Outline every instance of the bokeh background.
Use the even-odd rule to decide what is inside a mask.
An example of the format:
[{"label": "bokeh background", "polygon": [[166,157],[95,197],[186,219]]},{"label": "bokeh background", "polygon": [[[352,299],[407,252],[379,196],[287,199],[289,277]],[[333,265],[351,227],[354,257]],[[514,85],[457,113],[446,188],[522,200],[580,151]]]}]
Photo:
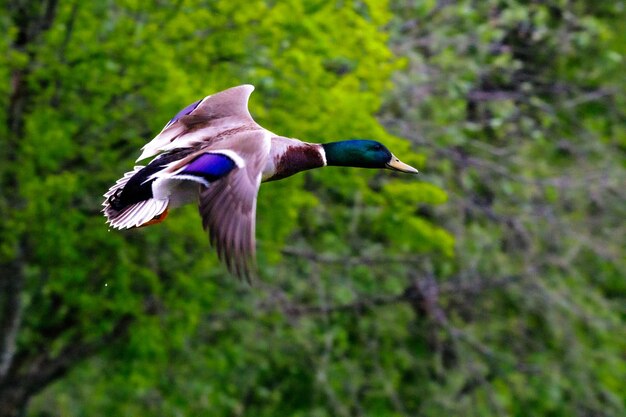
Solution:
[{"label": "bokeh background", "polygon": [[[484,0],[176,0],[3,0],[0,15],[0,352],[0,416],[492,416],[626,416],[626,9],[622,0]],[[256,85],[250,111],[260,124],[282,135],[318,142],[352,138],[379,139],[404,161],[421,169],[418,177],[368,170],[330,168],[309,172],[260,187],[257,231],[260,278],[252,287],[229,276],[208,245],[195,206],[177,210],[160,226],[122,232],[107,230],[100,212],[102,195],[117,178],[132,167],[139,151],[182,106],[212,93],[244,82]]]}]

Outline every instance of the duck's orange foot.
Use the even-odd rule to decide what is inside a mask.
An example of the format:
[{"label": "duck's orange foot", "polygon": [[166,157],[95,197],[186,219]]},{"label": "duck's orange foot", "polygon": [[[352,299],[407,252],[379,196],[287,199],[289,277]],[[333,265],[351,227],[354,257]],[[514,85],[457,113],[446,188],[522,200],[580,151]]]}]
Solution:
[{"label": "duck's orange foot", "polygon": [[151,220],[138,227],[142,227],[149,226],[151,225],[160,223],[167,217],[169,210],[167,207],[162,213],[156,216]]}]

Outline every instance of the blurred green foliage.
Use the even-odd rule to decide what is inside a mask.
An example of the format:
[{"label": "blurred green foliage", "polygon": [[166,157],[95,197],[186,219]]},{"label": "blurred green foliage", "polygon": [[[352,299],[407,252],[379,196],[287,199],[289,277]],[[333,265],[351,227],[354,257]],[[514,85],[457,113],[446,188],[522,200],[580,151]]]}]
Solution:
[{"label": "blurred green foliage", "polygon": [[[23,387],[31,416],[130,415],[370,416],[441,415],[619,415],[626,412],[625,317],[625,158],[624,5],[618,1],[483,2],[335,1],[59,1],[5,3],[0,25],[7,36],[0,40],[0,109],[7,123],[0,124],[0,272],[5,272],[0,307],[10,306],[10,284],[22,277],[22,312],[13,367],[0,380],[0,399],[10,399],[11,388]],[[257,85],[249,107],[257,122],[279,134],[320,142],[356,137],[381,139],[399,157],[424,172],[417,180],[385,172],[338,168],[313,171],[260,187],[257,229],[260,279],[252,288],[229,277],[210,249],[195,207],[176,210],[162,225],[124,232],[108,231],[99,212],[103,192],[132,165],[140,149],[179,108],[206,95],[243,82]]]}]

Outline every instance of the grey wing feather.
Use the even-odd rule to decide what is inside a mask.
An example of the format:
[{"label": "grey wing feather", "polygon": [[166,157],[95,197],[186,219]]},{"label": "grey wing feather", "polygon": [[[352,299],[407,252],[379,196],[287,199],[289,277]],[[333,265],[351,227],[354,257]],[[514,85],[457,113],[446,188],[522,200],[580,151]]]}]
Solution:
[{"label": "grey wing feather", "polygon": [[203,226],[209,233],[211,243],[217,250],[219,258],[225,262],[230,272],[242,278],[251,280],[255,255],[255,224],[257,196],[261,180],[262,171],[268,158],[270,146],[270,133],[261,129],[230,134],[220,141],[213,143],[204,149],[224,152],[227,150],[238,157],[240,162],[235,161],[238,166],[225,177],[200,190],[199,208],[203,221]]},{"label": "grey wing feather", "polygon": [[204,123],[216,119],[227,117],[237,117],[243,122],[254,122],[248,110],[248,101],[251,94],[254,89],[253,85],[243,85],[231,88],[207,97],[199,103],[199,105],[191,112],[190,117],[184,117],[180,119],[191,128],[196,123]]},{"label": "grey wing feather", "polygon": [[246,168],[240,168],[224,179],[211,185],[200,193],[199,211],[203,219],[203,227],[209,231],[211,244],[217,249],[218,257],[225,262],[230,272],[242,278],[250,279],[254,269],[255,247],[255,223],[257,194],[261,178],[250,178]]},{"label": "grey wing feather", "polygon": [[175,116],[156,137],[142,148],[142,152],[137,161],[152,157],[162,152],[171,150],[175,148],[183,148],[197,145],[202,142],[211,142],[211,139],[225,131],[249,125],[257,126],[247,108],[250,95],[255,88],[250,85],[242,85],[206,97],[187,114]]}]

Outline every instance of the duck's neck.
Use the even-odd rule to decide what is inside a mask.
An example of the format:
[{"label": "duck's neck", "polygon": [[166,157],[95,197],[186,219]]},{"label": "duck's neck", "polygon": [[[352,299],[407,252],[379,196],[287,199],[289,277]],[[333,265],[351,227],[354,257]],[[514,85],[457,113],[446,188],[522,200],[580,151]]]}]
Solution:
[{"label": "duck's neck", "polygon": [[354,139],[326,143],[321,145],[324,151],[327,163],[325,165],[332,166],[357,167],[364,168],[381,168],[385,165],[380,161],[380,155],[387,156],[382,153],[375,153],[371,156],[371,150],[368,155],[368,147],[372,146],[373,141],[369,140]]},{"label": "duck's neck", "polygon": [[378,166],[363,158],[362,140],[347,140],[322,144],[308,143],[293,139],[276,136],[272,138],[270,158],[263,174],[263,181],[272,181],[282,179],[302,171],[327,166],[338,166],[371,168]]},{"label": "duck's neck", "polygon": [[347,146],[350,141],[339,141],[321,144],[321,145],[325,154],[326,162],[326,166],[343,166],[352,167],[357,166],[358,159],[358,155],[356,154]]}]

